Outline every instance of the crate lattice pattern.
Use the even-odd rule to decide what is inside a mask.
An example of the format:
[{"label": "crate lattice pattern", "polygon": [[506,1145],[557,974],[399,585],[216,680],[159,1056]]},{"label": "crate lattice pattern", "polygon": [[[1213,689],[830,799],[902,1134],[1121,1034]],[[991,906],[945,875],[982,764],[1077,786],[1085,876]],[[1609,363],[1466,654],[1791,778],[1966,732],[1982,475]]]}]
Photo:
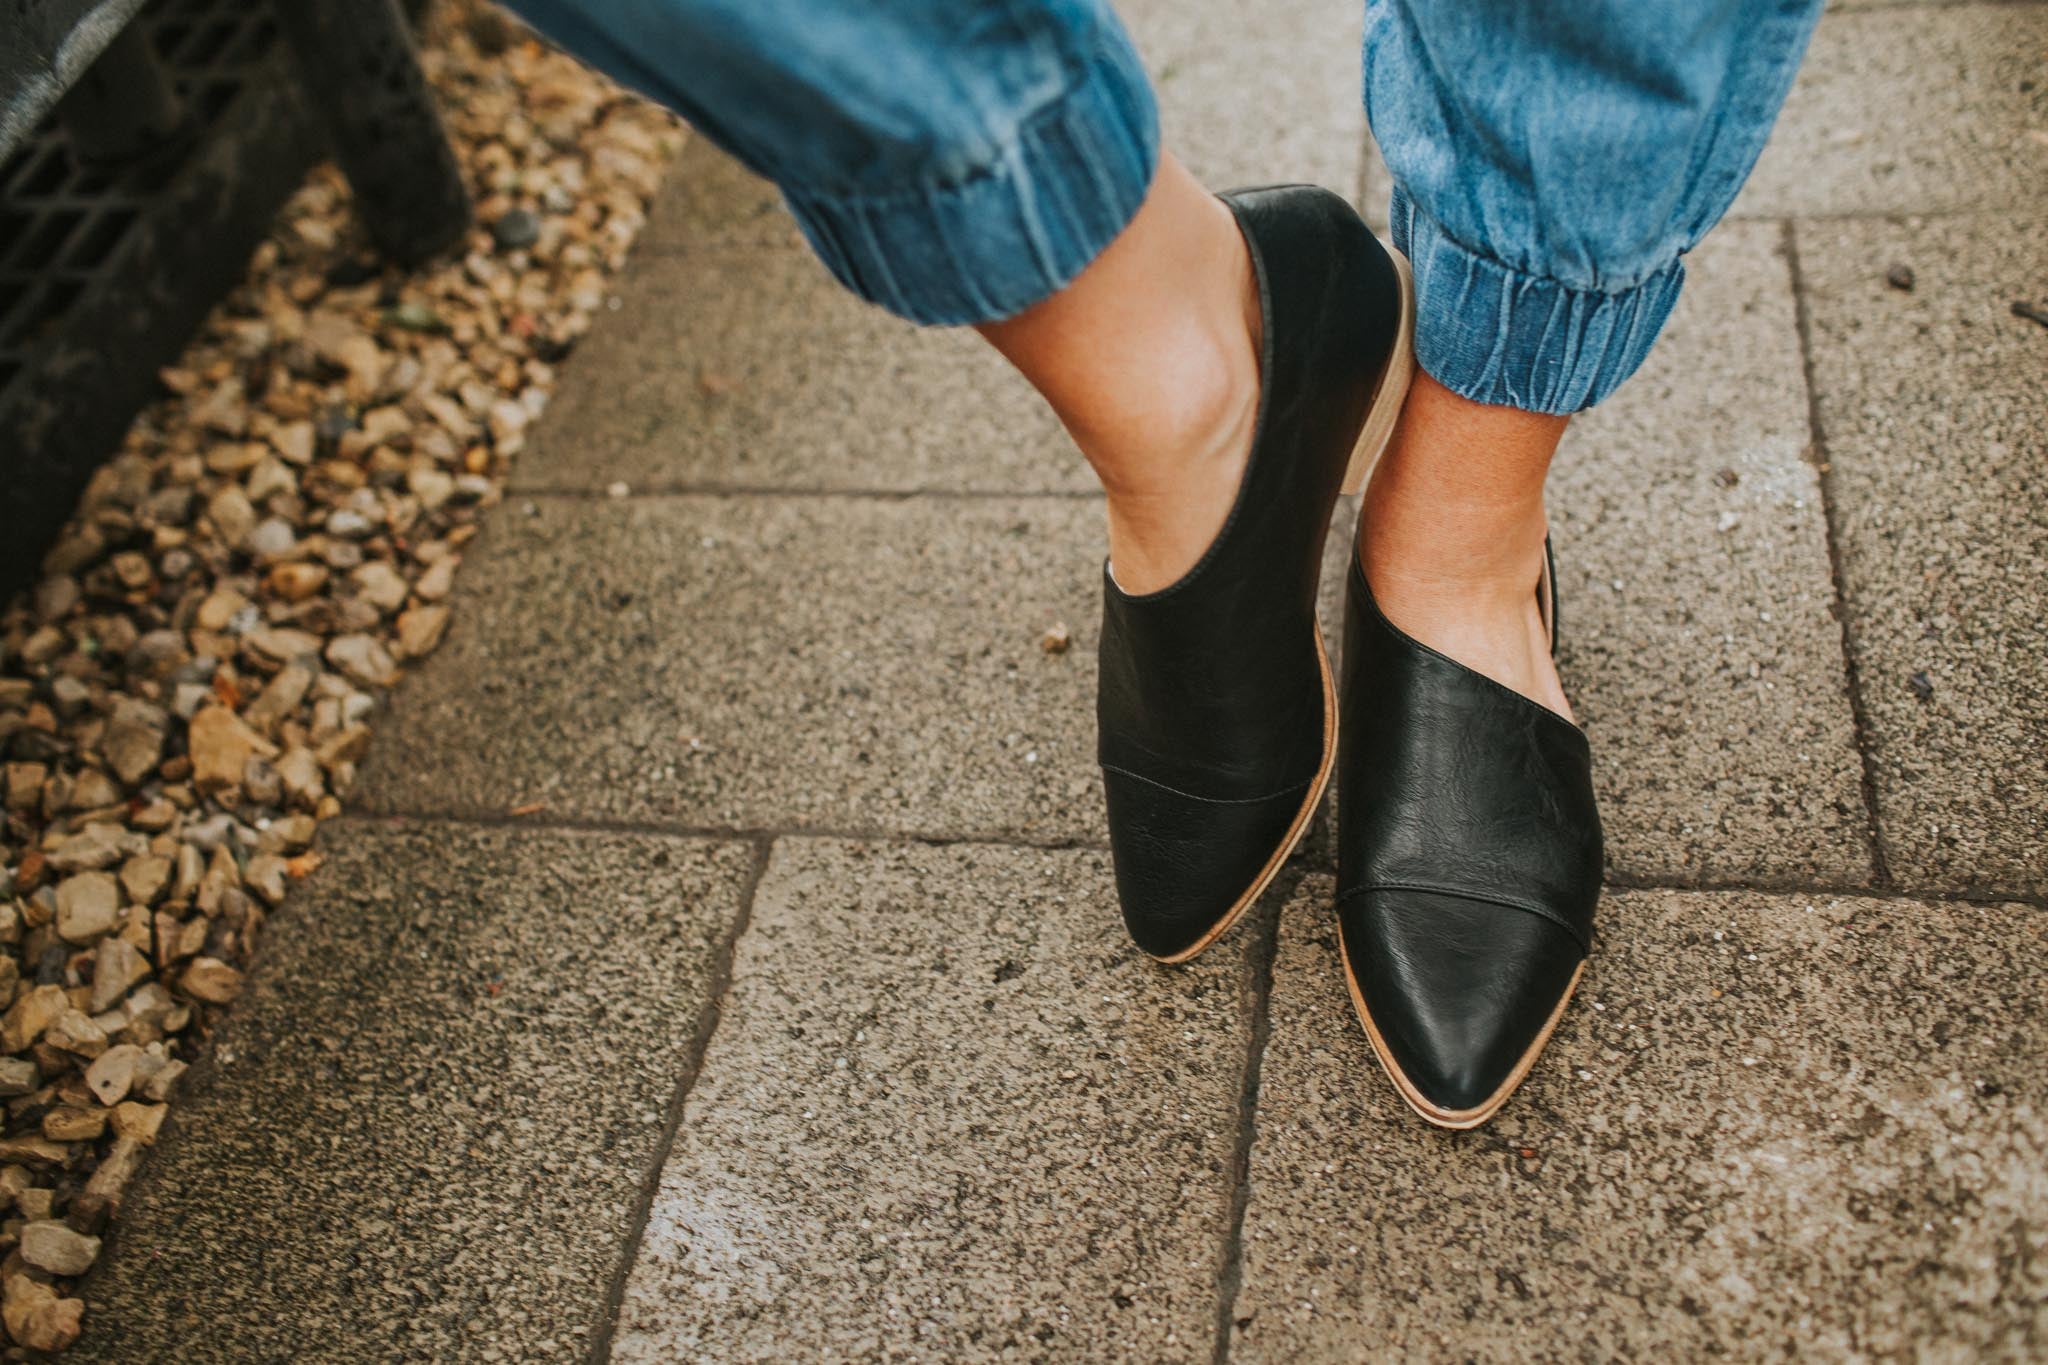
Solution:
[{"label": "crate lattice pattern", "polygon": [[174,148],[121,168],[82,164],[54,113],[0,168],[0,391],[33,362],[40,345],[63,328],[66,315],[115,255],[154,194],[176,173],[190,149],[211,135],[216,122],[267,56],[278,37],[267,7],[238,0],[158,0],[137,18],[191,121],[188,136]]}]

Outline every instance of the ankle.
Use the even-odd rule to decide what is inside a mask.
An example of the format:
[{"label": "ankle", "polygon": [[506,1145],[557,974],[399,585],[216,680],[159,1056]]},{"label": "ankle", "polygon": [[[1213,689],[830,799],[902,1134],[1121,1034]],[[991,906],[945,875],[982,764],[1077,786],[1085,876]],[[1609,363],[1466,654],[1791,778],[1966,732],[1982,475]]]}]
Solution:
[{"label": "ankle", "polygon": [[1376,589],[1384,579],[1412,593],[1438,593],[1476,604],[1519,602],[1539,579],[1544,563],[1548,518],[1540,497],[1524,505],[1463,506],[1446,499],[1387,497],[1376,480],[1362,506],[1359,541],[1363,566]]},{"label": "ankle", "polygon": [[1233,217],[1220,201],[1211,200],[1204,218],[1208,242],[1203,269],[1190,276],[1177,309],[1148,318],[1122,375],[1087,409],[1061,411],[1063,419],[1111,498],[1170,496],[1211,465],[1240,466],[1256,422],[1260,385],[1260,314],[1252,266]]},{"label": "ankle", "polygon": [[1172,497],[1220,466],[1242,463],[1255,422],[1258,399],[1257,364],[1242,333],[1233,336],[1205,327],[1189,329],[1171,343],[1148,354],[1145,372],[1119,388],[1114,404],[1104,404],[1084,420],[1069,420],[1069,431],[1112,500]]}]

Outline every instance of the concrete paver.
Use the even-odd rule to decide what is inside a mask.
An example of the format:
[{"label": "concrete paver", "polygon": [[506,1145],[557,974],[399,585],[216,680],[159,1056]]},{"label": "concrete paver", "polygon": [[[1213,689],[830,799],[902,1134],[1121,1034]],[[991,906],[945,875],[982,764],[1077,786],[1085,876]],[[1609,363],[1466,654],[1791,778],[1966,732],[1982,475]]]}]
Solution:
[{"label": "concrete paver", "polygon": [[[918,329],[852,297],[802,246],[709,248],[637,259],[621,308],[569,362],[576,375],[516,469],[514,489],[604,489],[617,480],[643,492],[710,486],[856,490],[1094,491],[1092,475],[1045,404],[991,348],[965,329]],[[732,213],[745,214],[744,182],[733,181]]]},{"label": "concrete paver", "polygon": [[1363,6],[1354,0],[1271,0],[1253,10],[1175,0],[1125,0],[1117,6],[1129,26],[1157,92],[1164,140],[1203,182],[1218,189],[1298,181],[1322,184],[1350,197],[1357,191],[1360,145],[1364,130],[1360,54]]},{"label": "concrete paver", "polygon": [[[2048,893],[2048,633],[2040,610],[2048,572],[2048,431],[2042,421],[2048,381],[2048,330],[2009,311],[2013,299],[2041,300],[2048,283],[2048,217],[1797,224],[1796,233],[1812,322],[1814,379],[1837,509],[1844,590],[1858,648],[1882,828],[1892,872],[1901,883]],[[1884,277],[1898,263],[1916,272],[1911,293],[1890,287]]]},{"label": "concrete paver", "polygon": [[1128,949],[1100,853],[968,846],[935,847],[795,839],[776,843],[736,962],[731,996],[691,1097],[628,1286],[612,1357],[618,1361],[856,1359],[1210,1359],[1247,1042],[1248,932],[1238,932],[1185,970],[1165,971]]},{"label": "concrete paver", "polygon": [[1810,433],[1790,278],[1776,225],[1729,224],[1693,253],[1677,314],[1649,362],[1611,401],[1574,423],[1556,460],[1549,496],[1559,565],[1562,673],[1575,709],[1591,737],[1612,869],[1636,877],[1862,882],[1870,875],[1866,808],[1829,569],[1825,521],[1816,472],[1807,457]]},{"label": "concrete paver", "polygon": [[[649,208],[647,224],[634,247],[632,279],[637,287],[657,258],[679,253],[694,254],[735,247],[804,249],[803,238],[774,185],[758,177],[701,135],[689,138]],[[592,341],[604,340],[609,333],[634,331],[622,321],[594,331]],[[658,333],[647,340],[658,343]]]},{"label": "concrete paver", "polygon": [[2038,135],[2048,124],[2048,82],[2041,79],[2041,53],[2048,44],[2048,8],[2037,4],[1984,3],[1947,6],[1906,5],[1824,15],[1778,126],[1733,212],[1739,216],[1774,217],[2017,208],[2035,203],[2048,168],[2048,145]]},{"label": "concrete paver", "polygon": [[[1094,653],[1099,607],[1101,508],[1093,499],[685,498],[623,500],[545,498],[506,507],[459,587],[454,626],[436,658],[396,696],[366,765],[360,797],[373,810],[483,814],[544,800],[550,818],[654,821],[692,827],[789,828],[1100,842],[1102,814],[1094,751]],[[1072,630],[1067,653],[1046,654],[1040,639],[1055,621]]]},{"label": "concrete paver", "polygon": [[749,846],[661,836],[350,822],[322,840],[329,861],[271,921],[252,982],[188,1088],[124,1206],[105,1262],[94,1275],[85,1339],[67,1358],[114,1361],[179,1360],[578,1358],[599,1325],[662,1136],[677,1077],[687,1062],[756,857]]},{"label": "concrete paver", "polygon": [[1524,1089],[1487,1129],[1451,1136],[1415,1121],[1379,1073],[1344,987],[1324,880],[1312,878],[1282,916],[1243,1237],[1243,1286],[1233,1311],[1231,1359],[1244,1365],[1268,1361],[1539,1359],[1859,1358],[2026,1359],[2048,1341],[2048,1231],[2041,1218],[2048,1188],[2048,1005],[2037,986],[2048,921],[2029,907],[1662,892],[1611,895],[1581,994]]}]

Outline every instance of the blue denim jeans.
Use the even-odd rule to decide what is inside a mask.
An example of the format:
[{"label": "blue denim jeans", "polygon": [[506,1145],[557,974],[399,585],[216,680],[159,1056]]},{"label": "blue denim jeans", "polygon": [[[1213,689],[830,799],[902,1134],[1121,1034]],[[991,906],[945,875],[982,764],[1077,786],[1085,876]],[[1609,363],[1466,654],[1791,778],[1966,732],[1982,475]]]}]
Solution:
[{"label": "blue denim jeans", "polygon": [[[1681,257],[1726,210],[1763,146],[1823,0],[1367,0],[1364,88],[1370,122],[1394,177],[1393,233],[1417,269],[1417,359],[1436,380],[1468,398],[1557,414],[1598,403],[1639,366],[1674,304],[1683,276]],[[1010,317],[1071,281],[1123,228],[1144,198],[1159,156],[1157,108],[1137,53],[1107,0],[513,0],[515,9],[563,47],[684,115],[699,131],[779,186],[808,240],[837,279],[862,296],[916,322],[956,325]]]}]

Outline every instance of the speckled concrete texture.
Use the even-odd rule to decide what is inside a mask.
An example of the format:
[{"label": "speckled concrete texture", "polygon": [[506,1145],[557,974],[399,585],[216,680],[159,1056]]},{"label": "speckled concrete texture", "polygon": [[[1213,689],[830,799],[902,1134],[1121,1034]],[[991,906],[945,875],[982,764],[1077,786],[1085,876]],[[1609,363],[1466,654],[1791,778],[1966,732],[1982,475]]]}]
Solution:
[{"label": "speckled concrete texture", "polygon": [[[372,810],[485,814],[541,800],[550,819],[606,818],[730,829],[793,828],[1100,841],[1102,817],[1094,747],[1094,653],[1100,594],[1101,505],[1092,499],[691,498],[514,500],[490,526],[487,549],[465,569],[448,642],[398,695],[375,740],[359,794]],[[1040,648],[1046,629],[1064,621],[1073,641],[1063,655]]]},{"label": "speckled concrete texture", "polygon": [[1248,932],[1242,928],[1187,969],[1163,969],[1131,949],[1109,892],[1106,859],[1095,852],[793,840],[776,844],[734,967],[734,984],[683,1119],[627,1289],[611,1358],[620,1362],[938,1359],[1209,1361],[1247,1043]]},{"label": "speckled concrete texture", "polygon": [[1165,142],[1203,182],[1217,189],[1298,181],[1322,184],[1351,198],[1358,188],[1358,151],[1365,127],[1360,74],[1360,48],[1363,6],[1354,0],[1275,0],[1250,8],[1169,0],[1127,0],[1119,6],[1153,80]]},{"label": "speckled concrete texture", "polygon": [[1870,876],[1867,819],[1816,471],[1808,458],[1810,433],[1790,275],[1777,225],[1729,224],[1693,253],[1680,306],[1648,363],[1611,402],[1575,421],[1556,460],[1549,493],[1559,571],[1563,680],[1591,740],[1612,869],[1633,877],[1857,883]]},{"label": "speckled concrete texture", "polygon": [[1378,1069],[1343,986],[1325,879],[1314,878],[1282,915],[1243,1240],[1243,1286],[1233,1310],[1231,1361],[1651,1359],[2038,1359],[2048,1338],[2048,1004],[2039,987],[2048,920],[2031,907],[1660,892],[1613,895],[1602,905],[1599,946],[1575,1004],[1525,1087],[1487,1129],[1455,1136],[1426,1127],[1406,1110]]},{"label": "speckled concrete texture", "polygon": [[350,822],[322,841],[329,860],[270,923],[258,969],[125,1203],[106,1260],[92,1278],[85,1339],[66,1359],[140,1361],[579,1359],[597,1329],[662,1138],[677,1075],[688,1067],[718,962],[728,946],[756,854],[748,846],[661,836]]},{"label": "speckled concrete texture", "polygon": [[[634,248],[635,279],[659,257],[680,253],[714,252],[728,247],[803,248],[803,239],[778,190],[703,137],[692,137],[686,144],[649,209],[648,222]],[[604,328],[597,331],[596,338],[625,328]]]},{"label": "speckled concrete texture", "polygon": [[[2048,304],[2048,216],[1798,224],[1797,242],[1812,321],[1814,379],[1839,519],[1842,569],[1870,728],[1882,832],[1893,874],[1901,883],[2048,893],[2048,633],[2041,611],[2048,594],[2048,328],[2010,312],[2013,299]],[[1909,293],[1886,284],[1891,266],[1909,266],[1917,281]]]},{"label": "speckled concrete texture", "polygon": [[738,246],[637,258],[621,307],[570,362],[577,372],[515,469],[514,489],[605,489],[617,481],[638,492],[748,488],[861,490],[1094,491],[1093,477],[1047,406],[993,350],[965,329],[918,329],[846,293],[804,247]]},{"label": "speckled concrete texture", "polygon": [[2048,167],[2048,144],[2038,136],[2048,125],[2048,80],[2042,80],[2042,52],[2048,48],[2048,8],[2035,4],[1986,3],[1946,6],[1906,5],[1824,15],[1778,127],[1733,210],[1738,216],[1769,217],[2017,208],[2037,202]]}]

